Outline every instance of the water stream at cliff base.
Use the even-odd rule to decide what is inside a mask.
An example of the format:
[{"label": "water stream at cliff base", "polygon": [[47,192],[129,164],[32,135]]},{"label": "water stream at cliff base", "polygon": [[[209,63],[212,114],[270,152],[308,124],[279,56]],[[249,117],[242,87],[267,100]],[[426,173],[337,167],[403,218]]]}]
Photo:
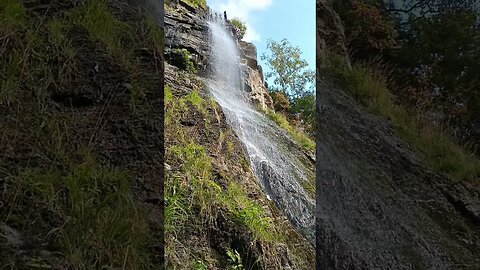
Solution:
[{"label": "water stream at cliff base", "polygon": [[305,166],[296,155],[291,153],[291,148],[296,146],[282,129],[254,108],[243,86],[241,64],[236,42],[220,22],[209,22],[210,32],[211,54],[210,64],[212,71],[207,83],[210,93],[222,108],[230,125],[244,145],[253,171],[263,190],[278,208],[282,210],[295,228],[307,238],[313,246],[315,242],[314,229],[314,201],[306,192],[300,183],[304,181],[309,181]]}]

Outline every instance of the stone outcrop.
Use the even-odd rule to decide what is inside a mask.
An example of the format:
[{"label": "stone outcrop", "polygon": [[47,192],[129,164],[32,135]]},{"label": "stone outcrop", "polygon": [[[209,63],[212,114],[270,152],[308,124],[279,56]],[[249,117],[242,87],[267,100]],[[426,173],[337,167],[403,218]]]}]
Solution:
[{"label": "stone outcrop", "polygon": [[[324,79],[320,71],[317,78],[317,201],[316,208],[317,222],[316,227],[317,269],[480,269],[480,188],[464,183],[458,183],[434,172],[422,161],[422,156],[415,152],[397,136],[389,122],[366,111],[350,94]],[[327,0],[318,0],[317,5],[317,69],[321,71],[323,57],[332,52],[343,57],[349,65],[342,23]]]},{"label": "stone outcrop", "polygon": [[181,0],[179,5],[169,5],[164,19],[165,29],[165,36],[164,43],[165,53],[168,60],[170,54],[173,49],[185,49],[190,53],[191,59],[195,64],[195,68],[200,72],[206,72],[208,55],[208,27],[206,17],[208,12],[199,10],[192,12],[184,12],[189,5],[185,5]]},{"label": "stone outcrop", "polygon": [[388,121],[370,114],[347,93],[331,84],[320,82],[317,92],[318,131],[317,136],[317,202],[316,206],[317,218],[317,269],[480,269],[480,188],[464,183],[458,183],[434,172],[422,162],[422,158],[397,137]]},{"label": "stone outcrop", "polygon": [[317,58],[319,58],[320,62],[327,57],[328,53],[334,53],[342,57],[347,65],[350,66],[350,62],[346,45],[346,40],[344,32],[344,28],[341,19],[331,6],[331,0],[317,0],[316,7],[316,11],[317,23],[316,27],[317,31]]},{"label": "stone outcrop", "polygon": [[245,84],[245,89],[250,93],[250,97],[254,105],[264,110],[273,108],[273,101],[266,88],[264,84],[263,78],[261,71],[257,70],[258,69],[253,69],[247,66],[248,67],[244,67],[246,75]]},{"label": "stone outcrop", "polygon": [[257,106],[263,110],[269,109],[273,109],[273,101],[267,90],[265,86],[264,80],[263,71],[257,60],[257,50],[254,44],[243,41],[239,41],[239,48],[242,59],[242,66],[244,74],[245,82],[244,82],[246,91],[250,92],[250,97],[253,103]]},{"label": "stone outcrop", "polygon": [[[290,223],[282,209],[274,206],[261,188],[258,180],[250,169],[244,146],[236,134],[228,125],[226,116],[221,108],[206,103],[205,113],[187,103],[188,111],[180,114],[181,127],[189,138],[204,146],[212,163],[214,181],[223,188],[227,188],[230,181],[240,184],[248,192],[249,198],[261,205],[275,223],[276,228],[284,228],[288,233],[288,243],[270,243],[266,245],[252,238],[244,226],[231,220],[228,214],[219,214],[212,218],[212,224],[204,231],[205,235],[185,230],[185,239],[175,236],[179,242],[186,247],[200,247],[197,251],[206,257],[212,257],[210,269],[227,269],[228,258],[225,251],[232,249],[238,251],[242,259],[242,263],[246,269],[314,269],[314,260],[313,235],[308,240]],[[199,10],[192,10],[181,5],[173,4],[165,7],[165,45],[166,49],[165,82],[175,98],[185,96],[195,89],[204,100],[209,98],[209,93],[203,82],[208,80],[212,68],[208,63],[211,47],[209,43],[208,11],[205,15]],[[256,50],[253,44],[239,42],[239,49],[242,53],[242,68],[245,86],[244,91],[248,91],[254,102],[264,109],[273,103],[265,87],[261,68],[257,62]],[[193,74],[180,69],[167,55],[175,49],[185,49],[190,52],[192,60],[197,68],[197,72]],[[178,258],[179,263],[185,263],[188,253],[179,248],[179,251],[167,258],[167,262]],[[178,168],[176,163],[167,159],[168,174],[175,174]],[[313,168],[311,163],[301,151],[300,156]],[[166,129],[167,149],[169,142],[169,130]],[[301,148],[292,146],[294,152]]]}]

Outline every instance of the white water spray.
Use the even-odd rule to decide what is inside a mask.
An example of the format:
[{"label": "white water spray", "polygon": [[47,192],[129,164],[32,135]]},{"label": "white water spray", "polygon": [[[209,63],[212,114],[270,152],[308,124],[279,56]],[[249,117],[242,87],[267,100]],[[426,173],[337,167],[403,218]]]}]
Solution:
[{"label": "white water spray", "polygon": [[211,63],[212,73],[207,83],[210,92],[222,108],[230,125],[244,145],[248,154],[253,171],[266,195],[273,200],[277,207],[283,211],[293,225],[314,245],[314,201],[307,194],[300,183],[304,181],[309,181],[306,171],[308,170],[298,157],[291,153],[291,149],[295,146],[284,131],[262,114],[255,110],[251,103],[248,93],[244,90],[242,78],[242,71],[236,42],[220,22],[210,22],[211,44]]}]

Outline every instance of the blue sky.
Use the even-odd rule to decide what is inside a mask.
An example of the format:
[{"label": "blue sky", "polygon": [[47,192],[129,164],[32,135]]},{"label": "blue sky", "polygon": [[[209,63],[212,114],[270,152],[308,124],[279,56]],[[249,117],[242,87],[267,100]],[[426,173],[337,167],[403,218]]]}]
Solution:
[{"label": "blue sky", "polygon": [[[289,40],[292,45],[300,47],[304,59],[309,63],[310,69],[315,70],[315,0],[299,0],[295,1],[289,0],[207,0],[207,4],[213,9],[221,12],[226,11],[229,18],[238,17],[247,23],[247,31],[244,40],[254,43],[257,48],[257,56],[259,60],[262,53],[266,52],[267,40],[268,38],[279,41],[283,38]],[[266,64],[262,63],[262,67],[266,68]]]}]

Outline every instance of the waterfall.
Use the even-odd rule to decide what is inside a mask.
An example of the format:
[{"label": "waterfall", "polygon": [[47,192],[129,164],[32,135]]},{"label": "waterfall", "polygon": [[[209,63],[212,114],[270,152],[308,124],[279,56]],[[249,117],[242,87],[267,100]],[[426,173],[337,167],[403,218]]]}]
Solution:
[{"label": "waterfall", "polygon": [[247,92],[243,89],[242,70],[236,41],[221,22],[213,21],[209,23],[210,32],[211,52],[210,64],[211,68],[211,73],[207,83],[210,93],[222,108],[230,125],[244,145],[253,171],[261,187],[265,193],[286,216],[295,228],[308,239],[311,244],[315,244],[314,226],[315,222],[314,215],[314,200],[310,198],[300,183],[304,181],[309,181],[305,166],[298,157],[291,153],[292,142],[285,132],[261,113],[254,109]]}]

